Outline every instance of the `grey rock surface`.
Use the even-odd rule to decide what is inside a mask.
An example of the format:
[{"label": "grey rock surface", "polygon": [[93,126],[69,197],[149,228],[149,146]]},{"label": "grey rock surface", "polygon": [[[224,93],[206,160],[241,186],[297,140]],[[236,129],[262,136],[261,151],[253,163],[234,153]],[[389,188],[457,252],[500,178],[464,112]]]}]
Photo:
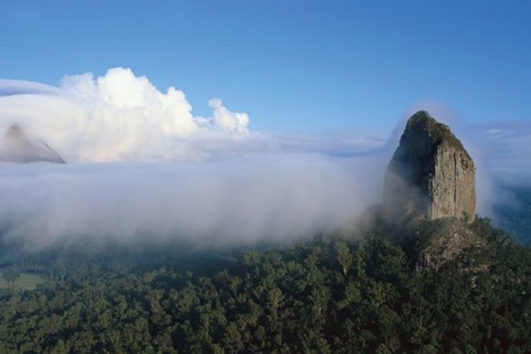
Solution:
[{"label": "grey rock surface", "polygon": [[449,127],[438,122],[425,111],[419,111],[409,119],[398,146],[388,167],[385,179],[383,207],[387,217],[400,221],[424,219],[432,220],[445,217],[466,218],[471,221],[475,215],[476,200],[475,183],[475,167],[472,159],[459,140],[454,136]]}]

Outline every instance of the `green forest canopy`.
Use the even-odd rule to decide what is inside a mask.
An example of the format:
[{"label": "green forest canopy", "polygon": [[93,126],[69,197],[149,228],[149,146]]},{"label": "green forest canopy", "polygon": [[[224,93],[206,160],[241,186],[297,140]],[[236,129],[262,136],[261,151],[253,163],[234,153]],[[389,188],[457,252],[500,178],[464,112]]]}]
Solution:
[{"label": "green forest canopy", "polygon": [[18,271],[39,273],[46,276],[47,282],[31,292],[18,289],[0,290],[0,352],[48,353],[101,352],[187,353],[278,352],[330,352],[424,353],[447,352],[459,353],[492,352],[531,353],[531,304],[530,299],[531,251],[500,230],[493,229],[487,219],[477,219],[471,227],[489,242],[489,247],[469,250],[437,271],[420,267],[415,258],[415,246],[394,245],[379,227],[370,228],[362,238],[353,239],[322,235],[296,245],[221,254],[198,253],[189,257],[172,255],[171,249],[164,253],[84,257],[32,256],[13,265]]}]

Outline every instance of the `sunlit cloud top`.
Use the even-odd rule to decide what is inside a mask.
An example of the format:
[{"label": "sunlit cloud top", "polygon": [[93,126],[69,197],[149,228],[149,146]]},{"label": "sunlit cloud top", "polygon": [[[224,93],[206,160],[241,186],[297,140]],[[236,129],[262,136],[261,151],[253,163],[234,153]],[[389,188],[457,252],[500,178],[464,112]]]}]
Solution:
[{"label": "sunlit cloud top", "polygon": [[[111,68],[104,76],[96,77],[90,73],[64,77],[59,87],[55,88],[41,84],[21,81],[5,80],[0,83],[0,133],[7,132],[12,125],[16,124],[28,135],[46,142],[68,161],[104,161],[170,159],[199,159],[208,153],[208,147],[199,150],[197,140],[228,141],[245,139],[248,135],[249,118],[247,114],[234,112],[227,108],[219,98],[212,98],[209,103],[212,112],[210,117],[197,117],[193,115],[192,108],[183,91],[170,86],[165,92],[159,91],[145,76],[136,76],[129,68]],[[194,149],[189,146],[193,141]]]}]

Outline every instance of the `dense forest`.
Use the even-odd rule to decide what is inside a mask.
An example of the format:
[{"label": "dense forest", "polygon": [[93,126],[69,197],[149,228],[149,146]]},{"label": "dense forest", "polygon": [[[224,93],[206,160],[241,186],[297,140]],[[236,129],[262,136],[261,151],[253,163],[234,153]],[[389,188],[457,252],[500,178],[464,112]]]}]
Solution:
[{"label": "dense forest", "polygon": [[[435,270],[420,266],[416,257],[415,243],[401,244],[392,241],[393,236],[377,225],[366,230],[362,236],[321,235],[295,244],[235,251],[195,253],[164,251],[124,254],[108,252],[90,256],[70,256],[58,254],[33,255],[4,266],[3,275],[6,286],[0,291],[0,352],[41,353],[118,352],[169,353],[297,352],[340,353],[374,352],[379,353],[485,353],[531,353],[531,250],[515,241],[507,234],[490,226],[489,219],[478,219],[470,227],[488,242],[488,247],[468,250],[458,258]],[[16,285],[21,278],[30,274],[42,276],[43,281],[33,289]]]}]

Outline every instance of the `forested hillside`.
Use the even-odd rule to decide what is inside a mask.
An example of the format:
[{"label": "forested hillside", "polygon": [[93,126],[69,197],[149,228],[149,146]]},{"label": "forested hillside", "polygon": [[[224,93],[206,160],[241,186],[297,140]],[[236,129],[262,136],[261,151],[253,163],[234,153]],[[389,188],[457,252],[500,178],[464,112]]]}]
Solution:
[{"label": "forested hillside", "polygon": [[47,279],[34,290],[3,289],[0,298],[0,352],[51,353],[102,352],[141,352],[145,353],[320,352],[434,353],[438,352],[475,353],[496,352],[531,353],[531,251],[503,232],[492,228],[486,219],[477,219],[471,228],[488,242],[488,247],[468,250],[453,262],[446,263],[438,271],[420,266],[415,256],[415,243],[403,247],[391,241],[393,235],[385,234],[380,227],[375,226],[356,239],[347,236],[323,235],[294,245],[222,254],[198,254],[187,256],[172,256],[170,249],[164,254],[139,254],[127,257],[109,254],[96,257],[34,256],[3,267],[12,285],[22,273],[36,273]]}]

